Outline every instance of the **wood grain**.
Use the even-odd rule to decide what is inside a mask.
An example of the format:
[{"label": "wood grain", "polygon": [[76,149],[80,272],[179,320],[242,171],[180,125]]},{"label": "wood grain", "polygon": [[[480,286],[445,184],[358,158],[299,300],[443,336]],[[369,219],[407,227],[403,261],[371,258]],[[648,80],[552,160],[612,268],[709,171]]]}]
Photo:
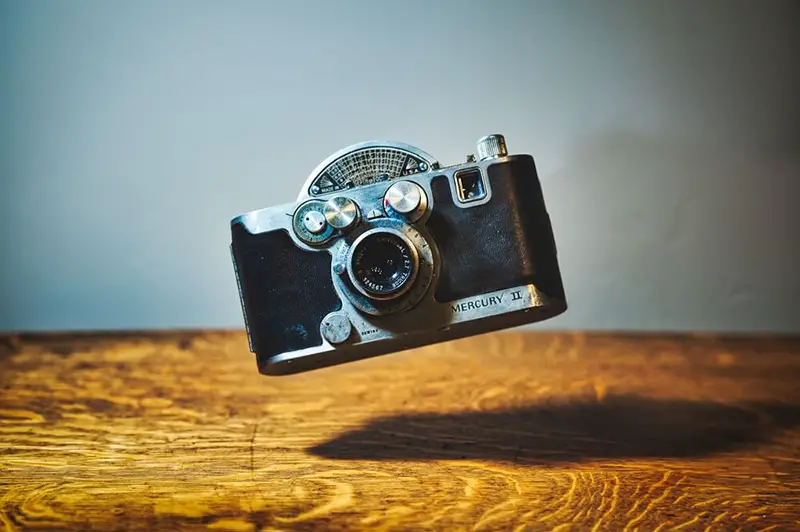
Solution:
[{"label": "wood grain", "polygon": [[242,332],[0,336],[0,522],[6,529],[311,530],[383,529],[388,530],[800,530],[800,339],[509,333],[487,335],[294,376],[276,378],[259,376]]}]

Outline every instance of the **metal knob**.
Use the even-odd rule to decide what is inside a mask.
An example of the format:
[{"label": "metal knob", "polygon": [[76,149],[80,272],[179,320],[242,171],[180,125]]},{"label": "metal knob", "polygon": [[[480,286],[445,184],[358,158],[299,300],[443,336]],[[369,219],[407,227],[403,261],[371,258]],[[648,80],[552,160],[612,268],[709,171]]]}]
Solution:
[{"label": "metal knob", "polygon": [[342,313],[330,313],[323,320],[320,327],[320,331],[324,339],[333,344],[339,344],[345,341],[350,337],[352,330],[352,325],[346,314]]},{"label": "metal knob", "polygon": [[479,160],[484,160],[492,158],[503,157],[508,155],[507,149],[504,137],[499,134],[493,134],[480,138],[477,143],[477,152]]},{"label": "metal knob", "polygon": [[315,210],[310,210],[305,215],[302,221],[304,228],[313,234],[318,234],[323,232],[326,227],[326,219],[322,212]]},{"label": "metal knob", "polygon": [[406,181],[400,181],[392,185],[387,191],[385,195],[385,204],[400,214],[407,214],[413,212],[420,206],[424,193],[418,185],[412,182]]},{"label": "metal knob", "polygon": [[359,216],[359,209],[356,203],[349,198],[343,197],[334,197],[326,202],[324,209],[324,215],[327,223],[336,229],[346,229],[352,226],[357,220]]}]

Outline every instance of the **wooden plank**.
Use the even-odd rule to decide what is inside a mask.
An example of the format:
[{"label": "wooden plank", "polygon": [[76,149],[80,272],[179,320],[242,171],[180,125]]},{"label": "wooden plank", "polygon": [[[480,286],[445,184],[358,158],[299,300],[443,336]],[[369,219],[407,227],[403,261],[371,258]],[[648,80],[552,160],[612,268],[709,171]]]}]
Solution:
[{"label": "wooden plank", "polygon": [[0,522],[7,528],[274,530],[431,529],[516,530],[757,530],[800,529],[800,338],[510,333],[492,334],[294,376],[276,378],[260,376],[241,332],[5,336],[0,342]]}]

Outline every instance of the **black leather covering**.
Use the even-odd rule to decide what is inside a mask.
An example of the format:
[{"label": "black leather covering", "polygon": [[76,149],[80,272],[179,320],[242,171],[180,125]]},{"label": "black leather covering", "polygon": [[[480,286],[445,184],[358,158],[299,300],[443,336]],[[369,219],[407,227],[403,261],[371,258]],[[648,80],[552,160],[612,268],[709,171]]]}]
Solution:
[{"label": "black leather covering", "polygon": [[438,301],[445,302],[524,284],[532,283],[548,297],[564,298],[564,291],[557,260],[555,243],[533,158],[523,155],[488,167],[488,178],[493,196],[488,203],[467,209],[455,205],[446,176],[435,177],[432,183],[434,207],[427,225],[437,244],[442,256],[442,269],[435,296]]},{"label": "black leather covering", "polygon": [[280,353],[322,345],[322,339],[319,328],[325,314],[341,309],[341,302],[336,294],[331,277],[331,255],[325,251],[313,252],[298,248],[284,229],[252,235],[240,223],[232,226],[232,248],[242,294],[244,311],[253,351],[260,357],[269,357]]}]

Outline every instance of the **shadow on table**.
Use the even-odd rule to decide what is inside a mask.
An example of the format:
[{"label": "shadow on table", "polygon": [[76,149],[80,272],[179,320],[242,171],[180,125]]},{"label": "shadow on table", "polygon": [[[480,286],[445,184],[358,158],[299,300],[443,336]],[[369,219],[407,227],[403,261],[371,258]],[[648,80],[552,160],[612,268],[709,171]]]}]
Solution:
[{"label": "shadow on table", "polygon": [[726,405],[710,402],[697,402],[678,400],[662,400],[627,395],[607,397],[602,402],[593,401],[542,404],[497,411],[473,411],[441,414],[431,413],[398,416],[375,419],[363,427],[346,433],[309,449],[311,454],[334,459],[465,459],[546,463],[590,461],[600,459],[695,457],[737,450],[769,441],[777,432],[800,424],[800,406],[784,404],[758,404]]}]

